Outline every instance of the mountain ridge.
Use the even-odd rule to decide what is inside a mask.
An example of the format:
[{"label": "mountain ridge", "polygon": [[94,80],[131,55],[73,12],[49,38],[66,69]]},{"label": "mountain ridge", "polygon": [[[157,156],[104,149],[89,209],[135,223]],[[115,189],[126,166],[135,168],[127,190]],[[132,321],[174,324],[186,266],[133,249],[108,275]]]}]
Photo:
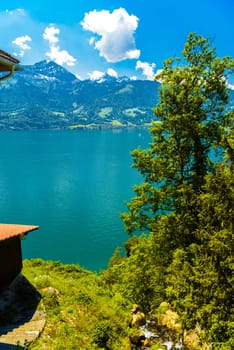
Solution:
[{"label": "mountain ridge", "polygon": [[[103,76],[98,80],[80,80],[73,74],[53,61],[48,61],[44,60],[32,65],[23,66],[24,70],[16,73],[11,79],[5,81],[0,84],[0,130],[25,130],[58,129],[132,127],[140,127],[149,126],[151,122],[155,117],[153,110],[159,99],[158,95],[160,83],[154,81],[144,80],[132,80],[127,77],[116,78],[107,74]],[[234,91],[230,90],[230,98],[229,105],[234,106]]]},{"label": "mountain ridge", "polygon": [[131,80],[126,77],[116,78],[106,75],[98,80],[80,80],[73,74],[54,62],[41,61],[33,65],[25,66],[23,72],[17,72],[14,77],[5,82],[0,85],[0,129],[15,129],[19,130],[30,129],[61,129],[85,127],[122,127],[141,126],[148,125],[154,117],[152,109],[157,102],[157,96],[159,83],[146,80]]}]

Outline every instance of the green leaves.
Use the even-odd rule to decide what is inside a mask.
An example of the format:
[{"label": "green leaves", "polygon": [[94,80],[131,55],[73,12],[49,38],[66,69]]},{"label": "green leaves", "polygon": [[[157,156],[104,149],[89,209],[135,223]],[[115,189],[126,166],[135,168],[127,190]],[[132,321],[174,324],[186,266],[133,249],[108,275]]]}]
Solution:
[{"label": "green leaves", "polygon": [[128,256],[122,266],[124,273],[130,272],[135,279],[131,288],[136,285],[137,276],[141,276],[144,286],[161,286],[157,299],[153,293],[148,294],[147,288],[141,286],[135,296],[143,302],[142,292],[146,297],[150,308],[155,307],[155,300],[166,297],[180,315],[185,329],[193,329],[198,324],[202,330],[198,335],[202,342],[211,342],[215,349],[222,349],[221,343],[230,344],[230,331],[217,332],[217,323],[224,329],[230,329],[232,315],[231,304],[233,289],[233,262],[234,188],[233,163],[234,157],[233,110],[228,111],[227,106],[229,95],[226,78],[234,70],[234,60],[229,57],[217,58],[215,49],[210,47],[209,40],[191,32],[184,47],[182,60],[170,59],[164,62],[164,68],[155,78],[161,80],[160,101],[154,109],[156,119],[150,130],[152,141],[146,150],[136,149],[133,153],[133,167],[138,169],[144,179],[142,184],[134,187],[136,196],[127,204],[128,213],[122,214],[126,229],[130,233],[148,232],[148,236],[141,237],[128,252]]},{"label": "green leaves", "polygon": [[134,163],[133,167],[138,169],[144,179],[144,184],[135,188],[136,196],[129,204],[130,216],[123,214],[126,230],[130,232],[149,226],[151,220],[155,221],[162,214],[162,210],[169,212],[174,210],[176,206],[175,202],[179,196],[182,184],[191,184],[193,190],[200,192],[204,183],[206,174],[213,171],[216,165],[212,155],[215,149],[224,152],[226,147],[226,154],[233,156],[230,143],[231,118],[233,122],[233,113],[227,112],[224,108],[228,100],[228,93],[224,76],[234,68],[234,61],[230,57],[218,58],[214,48],[210,48],[209,40],[195,33],[190,33],[183,52],[184,60],[170,59],[164,62],[164,68],[156,77],[162,80],[160,91],[160,100],[154,110],[157,120],[152,125],[150,132],[152,136],[152,141],[148,150],[136,149],[132,154]]}]

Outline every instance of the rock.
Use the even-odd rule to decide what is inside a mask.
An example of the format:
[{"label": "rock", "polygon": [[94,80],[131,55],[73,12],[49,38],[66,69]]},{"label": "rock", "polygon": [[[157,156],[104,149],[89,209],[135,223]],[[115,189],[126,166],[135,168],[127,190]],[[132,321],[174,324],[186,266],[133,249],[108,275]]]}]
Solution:
[{"label": "rock", "polygon": [[132,309],[131,312],[132,313],[130,323],[129,321],[129,326],[132,327],[139,328],[145,324],[146,322],[146,318],[144,313],[140,311],[139,306],[136,304],[134,304]]},{"label": "rock", "polygon": [[54,294],[58,296],[59,295],[59,291],[55,288],[51,287],[45,287],[47,288],[43,288],[41,291],[41,292],[46,293]]},{"label": "rock", "polygon": [[140,333],[142,334],[136,334],[132,335],[129,337],[131,344],[132,344],[138,347],[142,347],[143,346],[146,339],[144,335],[145,334]]}]

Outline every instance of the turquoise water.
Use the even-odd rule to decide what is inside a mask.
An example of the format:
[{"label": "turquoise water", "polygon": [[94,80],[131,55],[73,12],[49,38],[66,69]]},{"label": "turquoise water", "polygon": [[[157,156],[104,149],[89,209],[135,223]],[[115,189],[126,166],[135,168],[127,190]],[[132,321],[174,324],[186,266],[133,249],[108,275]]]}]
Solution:
[{"label": "turquoise water", "polygon": [[137,146],[147,147],[150,138],[147,130],[101,130],[79,131],[50,131],[0,132],[0,223],[11,223],[39,225],[40,229],[29,234],[26,239],[22,241],[23,258],[39,257],[48,260],[54,260],[66,263],[77,263],[88,269],[95,270],[106,267],[109,259],[116,246],[120,246],[129,237],[123,228],[119,213],[125,210],[125,203],[133,196],[132,186],[141,181],[139,173],[131,167],[132,161],[130,153]]}]

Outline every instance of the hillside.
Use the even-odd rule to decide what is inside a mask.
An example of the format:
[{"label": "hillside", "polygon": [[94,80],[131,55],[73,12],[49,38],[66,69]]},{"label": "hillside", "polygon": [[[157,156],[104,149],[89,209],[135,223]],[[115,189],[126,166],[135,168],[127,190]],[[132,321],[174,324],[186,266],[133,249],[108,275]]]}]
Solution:
[{"label": "hillside", "polygon": [[[5,302],[5,309],[2,302],[0,312],[0,348],[22,349],[46,349],[55,350],[62,349],[96,350],[100,349],[113,350],[128,350],[149,348],[153,350],[171,348],[171,338],[176,333],[167,327],[155,327],[157,317],[152,315],[146,315],[140,312],[141,318],[141,323],[134,323],[133,309],[138,305],[133,305],[120,293],[111,288],[105,276],[106,272],[98,274],[82,269],[79,265],[68,265],[57,262],[44,261],[40,259],[24,260],[23,275],[20,275],[2,297]],[[161,307],[161,315],[165,310]],[[147,317],[147,325],[144,323]]]},{"label": "hillside", "polygon": [[156,104],[158,99],[158,83],[145,80],[138,80],[134,81],[125,77],[117,79],[107,75],[99,81],[85,80],[82,81],[62,67],[53,62],[43,61],[30,66],[24,66],[24,70],[15,74],[13,78],[5,82],[0,85],[0,129],[65,129],[70,127],[95,126],[109,127],[112,126],[141,126],[150,123],[154,116],[152,109]]}]

